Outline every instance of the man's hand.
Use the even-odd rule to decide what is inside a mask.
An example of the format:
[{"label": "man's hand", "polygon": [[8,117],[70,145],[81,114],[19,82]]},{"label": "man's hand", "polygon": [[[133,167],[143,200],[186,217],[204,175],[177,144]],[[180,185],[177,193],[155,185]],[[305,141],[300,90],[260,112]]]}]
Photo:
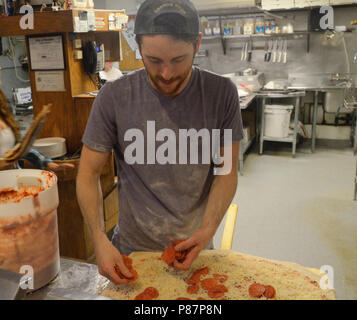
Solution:
[{"label": "man's hand", "polygon": [[104,233],[101,233],[94,241],[95,252],[98,268],[99,273],[103,276],[107,278],[116,285],[130,282],[126,279],[121,279],[114,269],[115,265],[126,278],[132,278],[133,276],[129,271],[125,265],[122,257],[120,253],[112,244]]},{"label": "man's hand", "polygon": [[207,229],[201,228],[194,232],[190,238],[182,242],[175,247],[175,251],[181,251],[188,250],[185,260],[181,263],[175,260],[173,265],[176,269],[183,270],[188,270],[201,251],[205,248],[210,241],[214,234],[214,231]]}]

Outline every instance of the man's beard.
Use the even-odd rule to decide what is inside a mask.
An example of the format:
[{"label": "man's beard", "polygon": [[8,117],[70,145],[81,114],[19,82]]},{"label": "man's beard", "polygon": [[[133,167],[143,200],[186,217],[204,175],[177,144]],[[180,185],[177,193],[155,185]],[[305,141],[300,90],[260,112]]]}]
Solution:
[{"label": "man's beard", "polygon": [[149,78],[155,89],[157,90],[164,95],[171,97],[173,97],[177,95],[180,91],[182,85],[185,81],[189,75],[192,69],[192,63],[189,68],[181,75],[177,77],[170,79],[169,82],[172,83],[177,82],[177,83],[173,88],[169,90],[165,90],[165,89],[161,83],[167,81],[160,76],[154,76],[147,71],[148,75]]}]

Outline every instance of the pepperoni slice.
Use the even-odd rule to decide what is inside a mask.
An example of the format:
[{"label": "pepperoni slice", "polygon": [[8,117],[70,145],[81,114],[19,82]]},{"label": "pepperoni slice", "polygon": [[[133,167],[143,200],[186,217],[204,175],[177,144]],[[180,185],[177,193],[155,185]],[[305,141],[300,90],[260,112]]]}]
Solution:
[{"label": "pepperoni slice", "polygon": [[149,287],[145,289],[144,292],[144,293],[150,297],[151,297],[151,299],[157,298],[159,295],[159,293],[157,289],[153,287]]},{"label": "pepperoni slice", "polygon": [[217,280],[214,278],[207,278],[201,281],[201,285],[203,289],[208,290],[215,287],[217,284]]},{"label": "pepperoni slice", "polygon": [[266,289],[264,285],[257,283],[253,283],[249,288],[249,294],[253,297],[257,297],[257,298],[261,297],[264,293]]},{"label": "pepperoni slice", "polygon": [[224,292],[220,291],[216,291],[215,289],[209,289],[208,292],[208,296],[211,298],[219,298],[223,296],[224,296]]},{"label": "pepperoni slice", "polygon": [[165,251],[162,253],[161,258],[164,261],[169,265],[172,265],[175,260],[175,250],[173,248],[165,247]]},{"label": "pepperoni slice", "polygon": [[209,271],[208,267],[204,267],[204,268],[199,269],[195,271],[191,277],[186,281],[186,283],[191,284],[197,284],[201,281],[200,280],[201,275],[205,275],[209,273]]},{"label": "pepperoni slice", "polygon": [[122,254],[123,261],[125,265],[133,276],[134,277],[128,278],[123,275],[125,274],[122,274],[118,266],[116,264],[114,267],[115,272],[116,272],[121,279],[126,279],[128,283],[129,282],[133,282],[137,280],[138,279],[138,275],[136,271],[133,269],[132,264],[132,259],[128,257],[124,254]]},{"label": "pepperoni slice", "polygon": [[188,250],[180,251],[175,251],[174,247],[185,240],[186,239],[179,239],[175,241],[172,239],[170,239],[171,247],[169,247],[165,246],[165,249],[161,256],[161,259],[167,263],[168,265],[172,266],[175,260],[182,262],[184,261],[188,252]]},{"label": "pepperoni slice", "polygon": [[213,274],[213,277],[217,279],[218,281],[222,283],[228,280],[228,276],[224,274]]},{"label": "pepperoni slice", "polygon": [[134,300],[151,300],[150,296],[149,296],[143,292],[144,293],[141,293],[134,298]]},{"label": "pepperoni slice", "polygon": [[265,286],[265,290],[264,295],[267,299],[273,299],[275,297],[276,293],[276,291],[274,287],[270,285],[266,285],[268,286]]},{"label": "pepperoni slice", "polygon": [[207,275],[209,272],[209,268],[207,267],[203,267],[203,268],[196,270],[195,273],[197,273],[201,275]]},{"label": "pepperoni slice", "polygon": [[159,293],[157,289],[153,287],[148,287],[141,293],[134,298],[134,300],[151,300],[158,297],[159,295]]},{"label": "pepperoni slice", "polygon": [[197,300],[207,300],[201,297],[198,297]]},{"label": "pepperoni slice", "polygon": [[193,284],[187,287],[187,293],[192,294],[196,294],[198,292],[199,288],[198,284]]},{"label": "pepperoni slice", "polygon": [[198,274],[194,274],[185,282],[188,284],[198,284],[200,281],[200,276],[202,275]]},{"label": "pepperoni slice", "polygon": [[122,257],[125,265],[128,269],[132,268],[132,259],[124,254],[122,254]]}]

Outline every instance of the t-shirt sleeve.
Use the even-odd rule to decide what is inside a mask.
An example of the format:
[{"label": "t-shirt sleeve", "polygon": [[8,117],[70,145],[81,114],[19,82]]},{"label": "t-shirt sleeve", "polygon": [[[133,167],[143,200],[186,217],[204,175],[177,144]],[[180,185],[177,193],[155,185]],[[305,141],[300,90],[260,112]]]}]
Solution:
[{"label": "t-shirt sleeve", "polygon": [[239,102],[238,91],[234,83],[229,79],[227,79],[227,84],[226,102],[224,108],[223,120],[221,130],[221,146],[225,145],[229,145],[231,141],[227,141],[224,138],[224,130],[232,130],[232,141],[231,143],[235,143],[239,141],[243,138],[243,124],[241,114],[240,106]]},{"label": "t-shirt sleeve", "polygon": [[116,142],[117,130],[115,121],[116,117],[115,113],[116,109],[116,105],[114,103],[111,92],[111,87],[110,83],[106,83],[101,89],[94,101],[82,140],[83,144],[84,144],[91,149],[101,152],[110,152],[118,142]]}]

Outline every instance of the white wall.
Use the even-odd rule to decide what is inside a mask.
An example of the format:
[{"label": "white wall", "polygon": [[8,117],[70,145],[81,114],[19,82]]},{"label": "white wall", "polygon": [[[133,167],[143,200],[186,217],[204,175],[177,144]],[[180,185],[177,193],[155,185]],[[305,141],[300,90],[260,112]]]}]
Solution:
[{"label": "white wall", "polygon": [[111,9],[115,10],[124,9],[126,10],[127,14],[131,15],[132,14],[136,14],[137,10],[139,4],[143,2],[143,0],[95,0],[95,8],[98,9]]}]

